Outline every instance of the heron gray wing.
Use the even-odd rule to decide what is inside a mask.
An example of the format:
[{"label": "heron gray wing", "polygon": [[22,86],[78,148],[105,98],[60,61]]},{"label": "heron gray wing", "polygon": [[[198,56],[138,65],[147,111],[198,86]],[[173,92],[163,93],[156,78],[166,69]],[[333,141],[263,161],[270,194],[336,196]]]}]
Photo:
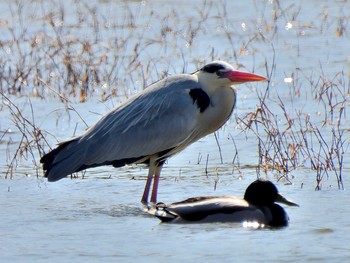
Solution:
[{"label": "heron gray wing", "polygon": [[89,166],[96,164],[100,164],[110,161],[131,158],[136,158],[151,155],[174,148],[182,146],[191,142],[190,138],[195,131],[196,127],[196,115],[201,114],[189,95],[190,88],[198,88],[198,84],[192,76],[188,75],[184,75],[180,77],[176,76],[167,78],[152,85],[134,98],[118,107],[104,117],[87,131],[84,135],[80,137],[75,147],[80,147],[79,154],[80,163]]}]

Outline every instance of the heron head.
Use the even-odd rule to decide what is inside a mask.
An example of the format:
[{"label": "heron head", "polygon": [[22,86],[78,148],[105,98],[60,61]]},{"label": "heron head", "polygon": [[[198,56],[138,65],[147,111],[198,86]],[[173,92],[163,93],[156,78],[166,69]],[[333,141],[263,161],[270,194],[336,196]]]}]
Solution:
[{"label": "heron head", "polygon": [[269,80],[262,76],[256,74],[235,70],[231,65],[226,62],[222,61],[214,61],[202,67],[197,73],[199,81],[204,87],[208,87],[212,88],[226,86],[231,86],[235,84],[239,84],[247,82],[258,81],[264,81]]}]

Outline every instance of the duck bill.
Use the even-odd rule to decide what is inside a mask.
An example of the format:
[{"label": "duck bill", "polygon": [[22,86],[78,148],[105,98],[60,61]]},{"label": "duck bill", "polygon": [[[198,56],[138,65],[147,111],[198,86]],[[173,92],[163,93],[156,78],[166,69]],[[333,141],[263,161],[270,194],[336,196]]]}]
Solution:
[{"label": "duck bill", "polygon": [[265,81],[269,80],[265,77],[255,74],[247,72],[238,71],[234,70],[224,72],[222,77],[228,78],[228,79],[234,83],[241,83],[257,81]]},{"label": "duck bill", "polygon": [[289,200],[283,196],[279,193],[278,192],[277,198],[275,202],[276,202],[284,204],[291,206],[299,206],[299,205]]}]

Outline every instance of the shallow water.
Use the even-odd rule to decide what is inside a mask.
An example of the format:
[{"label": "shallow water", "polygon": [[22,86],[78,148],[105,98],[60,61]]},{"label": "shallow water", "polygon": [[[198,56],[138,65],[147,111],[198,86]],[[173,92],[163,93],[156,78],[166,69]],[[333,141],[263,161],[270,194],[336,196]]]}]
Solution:
[{"label": "shallow water", "polygon": [[[280,191],[291,199],[299,203],[301,207],[286,207],[290,218],[290,226],[276,230],[255,230],[243,228],[241,224],[160,224],[157,219],[150,216],[143,212],[139,200],[145,180],[131,180],[125,177],[107,179],[63,180],[57,183],[48,183],[41,179],[20,177],[15,179],[3,181],[0,186],[1,204],[1,257],[2,261],[21,262],[27,261],[43,262],[47,260],[58,262],[65,260],[72,262],[118,261],[127,262],[163,261],[172,262],[182,260],[194,262],[204,261],[209,262],[231,262],[235,259],[246,261],[282,262],[297,261],[345,261],[349,255],[348,236],[350,225],[348,218],[350,210],[349,201],[349,192],[330,189],[317,192],[296,185],[290,186],[278,184]],[[223,177],[215,193],[211,183],[204,177],[165,177],[161,182],[159,196],[162,201],[175,201],[191,195],[212,194],[231,194],[240,195],[251,180],[236,180],[231,177]]]},{"label": "shallow water", "polygon": [[[83,179],[65,179],[55,183],[48,183],[41,175],[37,177],[30,154],[27,159],[19,160],[11,178],[7,171],[7,167],[22,138],[7,107],[1,105],[0,116],[1,141],[0,148],[0,190],[0,258],[2,262],[93,262],[100,261],[123,262],[173,262],[177,261],[200,262],[289,262],[293,261],[310,262],[346,262],[350,254],[349,237],[350,193],[346,190],[339,190],[335,176],[323,177],[322,191],[314,191],[316,174],[305,165],[291,172],[288,178],[291,184],[284,180],[277,181],[279,175],[273,172],[260,175],[273,181],[286,197],[298,203],[301,207],[285,207],[291,220],[287,228],[254,230],[243,228],[241,224],[160,224],[159,220],[145,213],[139,201],[145,184],[147,169],[134,166],[117,169],[105,167],[88,170]],[[161,14],[175,10],[165,22],[174,27],[174,34],[168,36],[168,47],[149,45],[141,55],[140,60],[145,63],[152,58],[164,59],[156,70],[161,72],[163,63],[172,61],[170,71],[181,72],[183,68],[192,73],[198,61],[210,60],[209,52],[213,52],[213,57],[239,63],[246,69],[263,75],[265,71],[264,62],[266,58],[270,68],[274,57],[276,66],[271,77],[269,107],[278,116],[280,110],[276,102],[279,95],[292,116],[299,110],[309,115],[317,123],[321,123],[327,113],[321,101],[314,100],[308,77],[317,82],[321,75],[332,78],[342,70],[347,75],[350,69],[349,51],[349,27],[342,38],[337,36],[337,23],[341,17],[349,18],[350,3],[341,1],[331,2],[307,1],[284,3],[278,15],[283,18],[273,22],[273,1],[231,1],[226,5],[227,17],[221,19],[218,13],[223,14],[222,3],[218,6],[205,7],[202,1],[180,2],[178,6],[166,5],[160,10],[158,1],[149,2],[124,1],[122,6],[135,10],[137,24],[152,23],[146,27],[136,27],[129,47],[131,51],[143,30],[149,40],[156,38],[161,25],[148,20],[151,11]],[[242,131],[233,116],[217,134],[223,161],[213,134],[204,138],[169,160],[163,169],[158,198],[161,202],[173,202],[200,195],[233,195],[242,196],[246,187],[257,178],[257,141],[254,134]],[[67,103],[75,109],[67,110],[66,105],[54,98],[16,97],[11,95],[11,101],[18,105],[23,115],[29,119],[35,118],[35,122],[38,127],[51,133],[47,138],[51,145],[80,133],[86,128],[80,117],[90,126],[104,113],[124,99],[119,96],[102,103],[98,97],[89,99],[86,103]],[[266,88],[266,84],[258,83],[253,85],[242,85],[238,91],[238,103],[233,115],[239,118],[254,110],[258,102],[257,95]],[[210,17],[202,27],[195,39],[194,46],[187,46],[188,30],[186,23],[201,10],[210,9]],[[123,8],[117,10],[118,2],[98,1],[100,8],[112,17],[123,14]],[[344,157],[343,183],[347,190],[350,183],[348,177],[350,161],[348,152]],[[271,37],[268,41],[252,41],[252,33],[260,26],[264,34]],[[236,40],[233,47],[225,34],[231,29]],[[239,155],[239,169],[233,164],[236,144]],[[272,29],[267,33],[262,25],[266,18]],[[250,47],[234,56],[233,50],[237,51],[245,44]],[[349,127],[349,120],[344,117],[342,127]],[[107,36],[102,32],[100,36],[102,43]],[[30,30],[35,31],[37,25],[35,21]],[[294,96],[299,87],[301,96]],[[126,94],[138,92],[131,88]],[[9,6],[0,1],[5,10]],[[330,127],[324,126],[324,131],[330,131]],[[183,62],[182,54],[189,60]],[[288,81],[287,76],[293,80],[292,85]],[[327,20],[322,20],[328,11]],[[276,30],[275,36],[270,32]]]}]

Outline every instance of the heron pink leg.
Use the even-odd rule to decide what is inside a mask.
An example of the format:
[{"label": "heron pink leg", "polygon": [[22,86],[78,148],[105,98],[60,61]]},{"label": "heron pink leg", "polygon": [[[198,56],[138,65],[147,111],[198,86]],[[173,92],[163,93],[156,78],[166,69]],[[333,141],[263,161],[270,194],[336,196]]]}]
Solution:
[{"label": "heron pink leg", "polygon": [[160,175],[162,167],[163,166],[158,166],[157,168],[156,166],[155,173],[153,183],[152,193],[150,202],[152,203],[156,203],[157,201],[158,186],[159,184]]},{"label": "heron pink leg", "polygon": [[148,202],[148,198],[150,190],[150,188],[152,180],[152,176],[150,177],[148,177],[146,183],[144,191],[142,197],[141,201],[143,204],[147,204]]},{"label": "heron pink leg", "polygon": [[150,202],[152,203],[156,203],[157,201],[157,196],[158,188],[159,180],[160,176],[158,175],[154,175],[153,186],[152,191],[151,198]]},{"label": "heron pink leg", "polygon": [[150,165],[147,179],[144,191],[142,197],[141,202],[146,205],[147,205],[148,201],[149,194],[152,181],[154,172],[154,165]]}]

